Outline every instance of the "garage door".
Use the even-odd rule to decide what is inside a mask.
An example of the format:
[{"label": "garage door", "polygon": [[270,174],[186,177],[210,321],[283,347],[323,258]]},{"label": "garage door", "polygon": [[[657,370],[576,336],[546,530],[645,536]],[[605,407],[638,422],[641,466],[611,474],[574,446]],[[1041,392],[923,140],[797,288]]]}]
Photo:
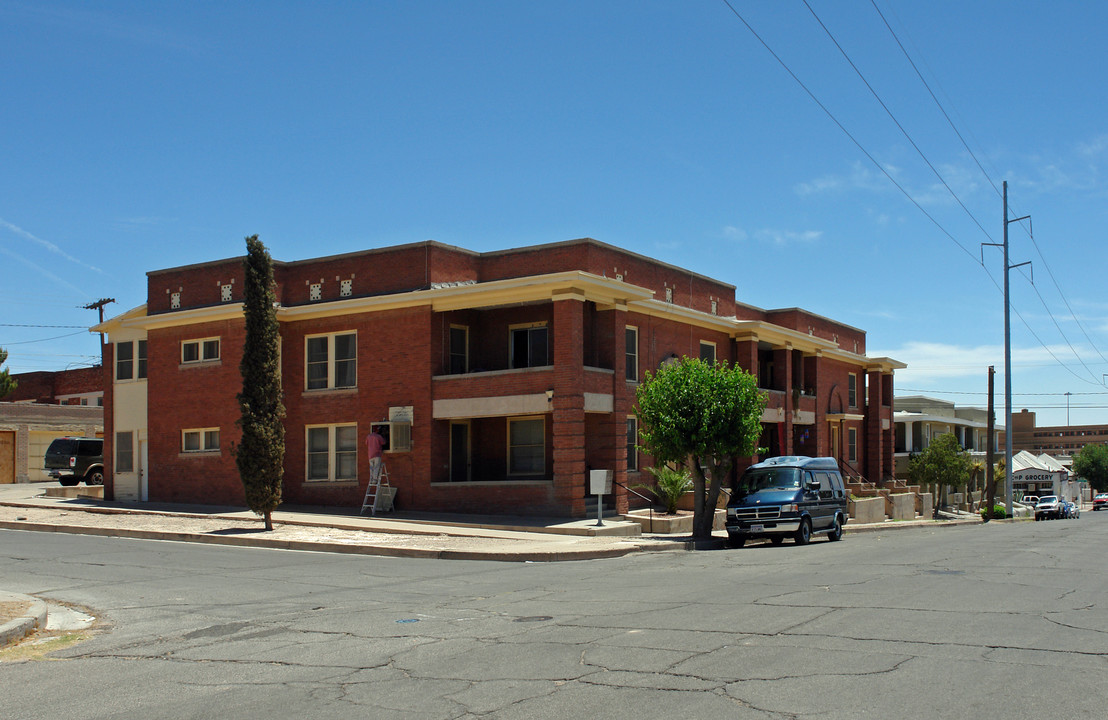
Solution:
[{"label": "garage door", "polygon": [[10,431],[0,431],[0,484],[10,484],[15,482],[15,433]]}]

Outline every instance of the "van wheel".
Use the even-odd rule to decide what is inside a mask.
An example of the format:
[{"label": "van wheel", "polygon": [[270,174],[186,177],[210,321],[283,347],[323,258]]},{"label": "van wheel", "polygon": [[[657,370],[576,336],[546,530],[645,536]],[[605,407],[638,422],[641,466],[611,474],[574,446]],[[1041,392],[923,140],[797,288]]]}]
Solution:
[{"label": "van wheel", "polygon": [[746,539],[743,535],[737,534],[729,534],[727,543],[730,548],[741,548],[744,546]]},{"label": "van wheel", "polygon": [[836,515],[833,527],[828,536],[829,541],[837,541],[842,538],[843,532],[842,524],[839,516]]},{"label": "van wheel", "polygon": [[797,545],[807,545],[811,538],[811,526],[809,520],[803,519],[799,528],[794,536],[795,541]]},{"label": "van wheel", "polygon": [[85,483],[90,486],[97,485],[103,485],[104,479],[102,470],[92,470],[84,478]]}]

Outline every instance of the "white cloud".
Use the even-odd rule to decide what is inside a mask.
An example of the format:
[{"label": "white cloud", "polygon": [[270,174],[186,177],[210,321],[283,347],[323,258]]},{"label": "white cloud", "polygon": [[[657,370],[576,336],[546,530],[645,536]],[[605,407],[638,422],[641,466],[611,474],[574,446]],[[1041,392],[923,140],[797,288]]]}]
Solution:
[{"label": "white cloud", "polygon": [[59,277],[53,273],[29,260],[5,248],[0,247],[0,253],[9,257],[31,268],[47,278],[57,285],[66,287],[81,297],[87,295],[87,290],[79,287]]},{"label": "white cloud", "polygon": [[758,229],[748,232],[735,226],[727,226],[722,229],[721,234],[724,239],[735,242],[744,242],[750,239],[762,243],[770,243],[780,246],[816,243],[823,235],[823,231],[814,230],[796,231],[767,228]]},{"label": "white cloud", "polygon": [[[67,253],[56,245],[50,242],[37,237],[31,233],[19,227],[0,218],[0,227],[6,228],[15,234],[25,239],[32,241],[45,249],[85,268],[101,274],[104,274],[101,269],[85,262]],[[13,254],[12,257],[20,257]]]}]

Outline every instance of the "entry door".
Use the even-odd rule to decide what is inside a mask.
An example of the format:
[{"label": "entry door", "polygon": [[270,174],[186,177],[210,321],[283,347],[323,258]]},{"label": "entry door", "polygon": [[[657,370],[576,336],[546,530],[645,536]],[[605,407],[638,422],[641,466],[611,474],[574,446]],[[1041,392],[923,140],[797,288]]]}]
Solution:
[{"label": "entry door", "polygon": [[840,428],[837,424],[829,424],[830,432],[829,432],[831,443],[831,457],[837,460],[841,460],[839,436]]},{"label": "entry door", "polygon": [[469,482],[471,477],[470,426],[468,422],[452,422],[450,426],[450,482]]},{"label": "entry door", "polygon": [[15,453],[16,447],[15,433],[8,431],[0,432],[0,483],[7,484],[15,483]]}]

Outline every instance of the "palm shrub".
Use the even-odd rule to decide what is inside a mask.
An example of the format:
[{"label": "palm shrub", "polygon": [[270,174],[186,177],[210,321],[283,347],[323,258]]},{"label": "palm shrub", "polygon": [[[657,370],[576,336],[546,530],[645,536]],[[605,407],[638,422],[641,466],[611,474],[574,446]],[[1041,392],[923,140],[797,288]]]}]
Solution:
[{"label": "palm shrub", "polygon": [[649,490],[666,507],[666,514],[676,514],[679,501],[685,493],[692,489],[693,483],[690,474],[684,468],[676,469],[668,465],[663,465],[647,468],[655,477],[655,485],[637,487]]}]

